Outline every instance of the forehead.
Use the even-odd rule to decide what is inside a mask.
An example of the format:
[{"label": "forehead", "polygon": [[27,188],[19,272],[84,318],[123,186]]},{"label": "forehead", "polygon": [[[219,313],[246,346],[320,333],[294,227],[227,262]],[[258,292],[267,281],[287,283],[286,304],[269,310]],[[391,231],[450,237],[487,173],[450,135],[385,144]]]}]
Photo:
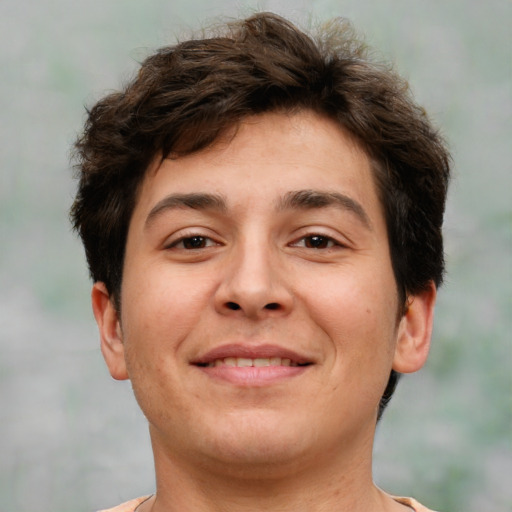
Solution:
[{"label": "forehead", "polygon": [[253,208],[268,203],[271,198],[275,205],[281,197],[294,190],[320,190],[330,193],[342,193],[360,202],[374,202],[376,194],[370,159],[351,134],[334,121],[309,111],[294,114],[270,113],[249,117],[206,149],[181,157],[164,159],[156,158],[148,169],[140,190],[135,212],[149,212],[166,194],[213,193],[224,197],[228,208],[236,203],[246,205],[251,203]]}]

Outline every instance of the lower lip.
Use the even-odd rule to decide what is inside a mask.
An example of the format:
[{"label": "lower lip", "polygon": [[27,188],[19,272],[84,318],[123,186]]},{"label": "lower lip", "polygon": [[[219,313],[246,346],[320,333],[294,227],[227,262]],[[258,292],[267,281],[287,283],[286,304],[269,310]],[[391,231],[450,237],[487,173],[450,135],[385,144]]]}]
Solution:
[{"label": "lower lip", "polygon": [[281,382],[300,375],[307,371],[310,365],[306,366],[278,366],[252,367],[231,367],[227,366],[207,367],[195,366],[200,370],[207,375],[212,378],[225,381],[229,383],[241,386],[251,386],[255,387],[268,385]]}]

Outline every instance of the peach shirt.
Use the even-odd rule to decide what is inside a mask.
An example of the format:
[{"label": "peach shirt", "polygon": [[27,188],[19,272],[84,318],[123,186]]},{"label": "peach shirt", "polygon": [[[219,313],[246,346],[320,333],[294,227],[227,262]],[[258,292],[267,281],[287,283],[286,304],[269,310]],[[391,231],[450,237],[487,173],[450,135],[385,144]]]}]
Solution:
[{"label": "peach shirt", "polygon": [[[116,507],[99,511],[97,512],[135,512],[136,507],[152,496],[145,496],[135,499],[131,500]],[[410,507],[416,512],[435,512],[428,509],[419,503],[415,500],[411,498],[393,497],[397,502],[401,503]]]}]

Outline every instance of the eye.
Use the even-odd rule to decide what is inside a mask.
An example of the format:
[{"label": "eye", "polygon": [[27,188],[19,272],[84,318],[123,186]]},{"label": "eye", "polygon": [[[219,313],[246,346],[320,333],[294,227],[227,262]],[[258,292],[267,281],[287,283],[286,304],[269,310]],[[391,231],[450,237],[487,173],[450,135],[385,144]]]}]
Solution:
[{"label": "eye", "polygon": [[326,249],[342,245],[332,238],[328,236],[317,234],[313,234],[303,237],[292,244],[293,246],[300,247],[304,247],[310,249]]},{"label": "eye", "polygon": [[193,250],[202,249],[218,245],[215,241],[208,237],[199,235],[195,235],[191,236],[183,237],[170,244],[168,248],[172,248],[189,250]]}]

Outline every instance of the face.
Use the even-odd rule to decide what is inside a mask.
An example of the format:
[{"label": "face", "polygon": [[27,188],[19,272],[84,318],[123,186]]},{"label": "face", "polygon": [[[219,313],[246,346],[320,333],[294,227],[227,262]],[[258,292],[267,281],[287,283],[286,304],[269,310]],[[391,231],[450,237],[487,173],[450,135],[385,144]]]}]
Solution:
[{"label": "face", "polygon": [[189,156],[157,162],[147,172],[129,228],[121,294],[120,319],[101,284],[96,284],[92,302],[102,335],[102,350],[114,378],[130,378],[139,403],[149,421],[154,447],[176,455],[237,463],[265,461],[322,460],[341,450],[371,449],[378,404],[393,366],[401,372],[417,368],[421,358],[405,369],[402,355],[412,332],[406,316],[397,321],[397,291],[390,260],[386,228],[368,158],[351,137],[332,121],[308,112],[293,115],[267,114],[244,120],[235,136]]}]

